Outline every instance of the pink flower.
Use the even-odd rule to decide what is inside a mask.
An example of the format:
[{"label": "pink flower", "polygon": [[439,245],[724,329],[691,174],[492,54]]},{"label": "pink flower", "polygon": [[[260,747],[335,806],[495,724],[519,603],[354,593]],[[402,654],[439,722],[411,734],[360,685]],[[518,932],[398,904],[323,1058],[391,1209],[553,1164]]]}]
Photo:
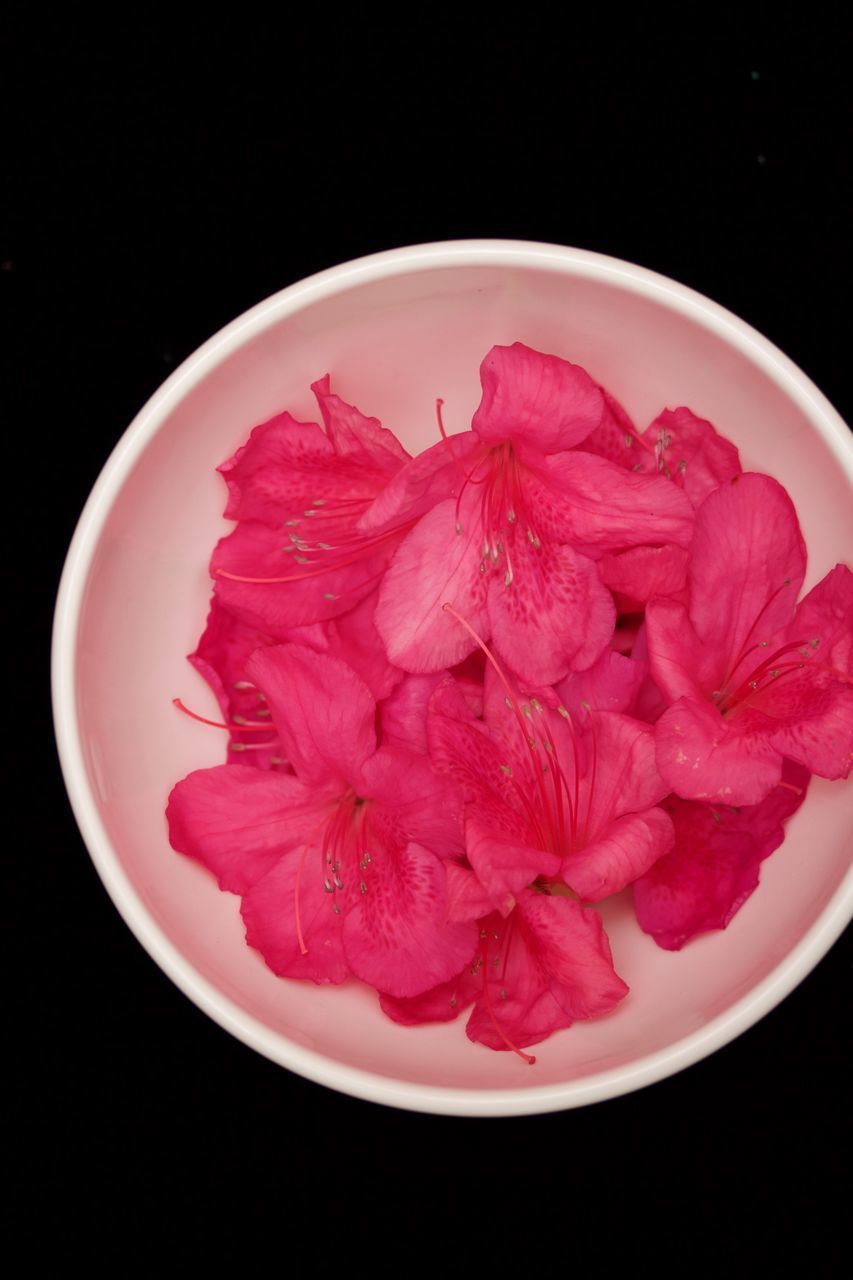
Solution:
[{"label": "pink flower", "polygon": [[651,601],[646,612],[646,638],[652,675],[668,707],[656,724],[657,767],[670,788],[683,798],[750,806],[763,800],[780,781],[784,756],[796,760],[812,772],[830,778],[847,777],[853,760],[853,574],[840,564],[813,589],[791,616],[805,571],[805,549],[792,503],[782,487],[768,476],[746,474],[712,493],[698,510],[689,566],[689,606],[671,601]]},{"label": "pink flower", "polygon": [[597,901],[617,892],[642,874],[673,845],[672,822],[657,805],[667,791],[655,768],[654,729],[618,712],[587,710],[584,726],[578,725],[549,690],[523,701],[487,674],[484,724],[476,722],[452,685],[444,684],[433,697],[429,728],[431,757],[437,769],[450,774],[461,786],[465,800],[465,838],[468,861],[494,906],[506,914],[520,891],[536,881],[561,881],[585,901]]},{"label": "pink flower", "polygon": [[[634,475],[600,457],[573,449],[597,426],[604,410],[603,394],[581,368],[518,344],[493,348],[481,366],[483,397],[469,432],[443,441],[401,469],[362,520],[362,530],[381,530],[403,520],[414,504],[434,503],[397,549],[380,590],[376,621],[392,662],[412,672],[432,672],[452,666],[473,649],[470,637],[442,614],[441,605],[450,600],[511,668],[533,683],[548,684],[590,666],[607,646],[616,620],[613,604],[591,557],[651,541],[687,546],[692,530],[691,504],[676,487],[656,477]],[[456,486],[456,499],[441,497]]]},{"label": "pink flower", "polygon": [[474,1003],[466,1028],[468,1038],[496,1050],[512,1050],[532,1064],[536,1059],[520,1051],[579,1020],[602,1016],[611,1011],[628,992],[626,984],[615,974],[609,945],[598,914],[563,896],[523,889],[507,920],[495,912],[479,921],[480,946],[475,962],[453,979],[409,1000],[382,994],[381,1005],[388,1016],[405,1025],[449,1020]]},{"label": "pink flower", "polygon": [[660,859],[634,884],[633,891],[638,923],[664,949],[677,950],[699,932],[725,928],[758,884],[760,863],[780,845],[784,837],[783,823],[803,804],[809,779],[808,771],[786,760],[782,770],[782,781],[759,804],[737,808],[713,805],[671,797],[663,805],[674,823],[675,843],[672,851]]},{"label": "pink flower", "polygon": [[291,629],[345,614],[376,588],[394,549],[414,519],[374,535],[357,532],[358,520],[410,457],[391,432],[330,392],[328,376],[313,385],[327,430],[314,423],[299,423],[286,412],[254,429],[247,444],[219,468],[228,483],[229,499],[224,515],[239,522],[233,532],[218,542],[210,567],[220,603],[247,624],[283,640]]},{"label": "pink flower", "polygon": [[[189,661],[209,683],[216,696],[229,734],[227,761],[275,769],[286,765],[265,696],[247,677],[246,665],[254,650],[276,644],[273,638],[247,625],[229,613],[214,595],[204,633]],[[286,637],[317,652],[339,657],[362,679],[377,700],[387,697],[405,674],[389,663],[373,622],[375,592],[345,615],[323,622],[292,629]],[[175,703],[184,711],[207,724],[218,724],[188,710],[178,698]]]},{"label": "pink flower", "polygon": [[445,857],[461,851],[460,806],[451,782],[437,777],[423,758],[396,747],[376,748],[376,705],[367,688],[344,663],[295,644],[257,650],[246,666],[247,675],[264,694],[284,753],[296,776],[260,772],[243,766],[226,766],[194,772],[173,789],[167,813],[172,845],[214,871],[222,888],[242,894],[248,943],[260,950],[270,967],[278,974],[339,984],[349,972],[397,996],[411,996],[449,978],[469,961],[476,947],[476,929],[469,923],[447,923]]}]

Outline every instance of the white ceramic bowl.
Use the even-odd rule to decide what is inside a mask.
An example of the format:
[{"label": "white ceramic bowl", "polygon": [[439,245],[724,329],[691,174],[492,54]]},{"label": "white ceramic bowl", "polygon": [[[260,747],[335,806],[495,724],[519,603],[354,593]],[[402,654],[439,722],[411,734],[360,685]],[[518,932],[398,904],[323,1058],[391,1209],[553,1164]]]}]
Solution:
[{"label": "white ceramic bowl", "polygon": [[412,452],[435,441],[434,400],[442,396],[449,430],[466,428],[479,399],[478,365],[492,344],[518,341],[577,361],[614,394],[642,428],[664,407],[686,404],[739,444],[745,467],[770,472],[788,488],[798,509],[810,553],[807,589],[853,549],[853,447],[845,425],[813,384],[769,342],[724,309],[676,283],[630,264],[579,250],[518,242],[469,241],[405,248],[348,263],[291,286],[247,312],[208,341],[165,382],[123,435],[89,498],[69,551],[56,611],[53,662],[55,720],[62,765],[77,820],[100,875],[127,924],[174,983],[222,1026],[269,1058],[310,1079],[363,1098],[416,1110],[465,1115],[511,1115],[562,1109],[619,1095],[671,1074],[727,1043],[778,1003],[815,965],[850,919],[853,881],[847,867],[853,821],[850,787],[816,779],[781,848],[762,868],[762,884],[725,932],[700,937],[679,954],[662,951],[635,925],[627,894],[603,908],[617,968],[632,993],[610,1017],[577,1025],[537,1047],[535,1068],[467,1041],[463,1023],[404,1029],[383,1018],[373,991],[356,983],[333,989],[277,979],[245,944],[238,898],[219,892],[212,877],[168,845],[163,810],[171,784],[192,769],[221,762],[222,740],[174,712],[172,696],[213,707],[204,685],[185,661],[203,627],[211,586],[206,569],[210,549],[223,530],[224,485],[214,471],[256,424],[284,408],[309,421],[317,416],[308,383],[329,371],[336,391],[395,430]]}]

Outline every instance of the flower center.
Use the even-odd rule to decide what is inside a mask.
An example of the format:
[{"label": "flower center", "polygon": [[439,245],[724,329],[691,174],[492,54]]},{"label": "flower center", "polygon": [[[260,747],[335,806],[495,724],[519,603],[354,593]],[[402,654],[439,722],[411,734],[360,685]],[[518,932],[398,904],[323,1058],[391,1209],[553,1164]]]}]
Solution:
[{"label": "flower center", "polygon": [[[728,687],[713,692],[711,697],[724,717],[758,699],[759,695],[778,681],[804,668],[813,656],[820,642],[816,637],[809,641],[800,640],[784,645],[753,667],[749,674],[737,684],[731,679]],[[769,642],[763,641],[753,648],[769,648]],[[791,658],[795,652],[799,660]],[[745,660],[746,654],[738,666]]]},{"label": "flower center", "polygon": [[334,914],[342,915],[341,899],[346,889],[345,876],[355,875],[356,867],[359,873],[358,890],[365,895],[368,890],[369,867],[374,859],[368,849],[368,835],[371,804],[349,787],[333,805],[331,813],[307,840],[301,854],[294,887],[294,921],[300,952],[304,955],[309,952],[303,934],[300,906],[300,895],[303,870],[312,847],[320,853],[320,870],[324,891],[329,897]]},{"label": "flower center", "polygon": [[536,696],[522,697],[514,688],[499,662],[481,636],[451,604],[445,603],[442,609],[454,617],[471,635],[495,671],[504,689],[506,706],[513,713],[515,724],[522,737],[527,766],[524,777],[518,777],[509,764],[500,767],[528,823],[531,844],[562,858],[586,844],[597,768],[597,752],[594,725],[590,720],[587,749],[576,729],[568,709],[559,704],[554,709],[568,725],[572,756],[570,769],[561,763],[556,739],[549,720],[550,709]]},{"label": "flower center", "polygon": [[483,533],[480,568],[482,574],[505,563],[504,585],[509,588],[514,578],[513,557],[518,539],[525,538],[536,551],[543,545],[529,513],[524,490],[524,470],[509,440],[497,446],[486,446],[476,455],[472,468],[464,477],[456,503],[456,532],[461,534],[460,507],[463,495],[468,486],[480,488],[479,519]]},{"label": "flower center", "polygon": [[[762,700],[761,695],[778,682],[790,677],[807,666],[824,671],[847,683],[853,683],[847,674],[829,665],[815,662],[816,653],[821,643],[820,636],[789,641],[768,655],[765,651],[770,647],[770,640],[753,640],[767,611],[783,591],[791,585],[791,580],[787,577],[769,597],[757,614],[737,655],[731,660],[718,688],[711,692],[711,699],[724,717]],[[743,670],[748,659],[752,660],[750,666]]]}]

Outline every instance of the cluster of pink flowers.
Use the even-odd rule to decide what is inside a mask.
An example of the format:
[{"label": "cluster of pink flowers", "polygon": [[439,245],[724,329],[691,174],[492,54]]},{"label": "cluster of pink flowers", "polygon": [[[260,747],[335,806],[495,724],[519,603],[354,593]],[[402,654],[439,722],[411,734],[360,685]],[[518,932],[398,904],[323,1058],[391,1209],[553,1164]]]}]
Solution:
[{"label": "cluster of pink flowers", "polygon": [[846,778],[853,762],[853,573],[839,564],[797,605],[807,560],[795,510],[785,490],[767,475],[743,473],[735,446],[686,408],[663,412],[643,433],[583,368],[518,344],[492,348],[481,365],[482,399],[469,430],[447,437],[443,427],[435,445],[413,459],[390,431],[332,393],[328,377],[312,385],[324,424],[298,422],[286,412],[259,426],[220,471],[229,487],[226,516],[237,523],[213,551],[213,606],[192,662],[214,688],[229,735],[227,764],[194,772],[174,788],[167,806],[171,843],[215,873],[221,888],[241,895],[247,941],[280,976],[340,984],[351,975],[375,987],[386,1015],[404,1024],[450,1020],[468,1010],[467,1035],[492,1048],[519,1052],[576,1020],[607,1014],[627,995],[595,904],[631,885],[639,925],[663,947],[676,950],[700,931],[724,928],[758,883],[759,864],[783,841],[783,822],[803,803],[810,774]]}]

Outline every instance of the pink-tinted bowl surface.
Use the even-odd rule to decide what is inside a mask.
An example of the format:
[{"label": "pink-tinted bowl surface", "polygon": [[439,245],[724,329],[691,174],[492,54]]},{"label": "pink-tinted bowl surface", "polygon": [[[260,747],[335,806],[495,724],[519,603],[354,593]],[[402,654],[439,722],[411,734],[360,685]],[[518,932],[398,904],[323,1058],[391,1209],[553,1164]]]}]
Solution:
[{"label": "pink-tinted bowl surface", "polygon": [[308,384],[329,371],[336,391],[393,429],[413,453],[436,440],[434,401],[441,395],[449,430],[466,429],[479,399],[478,364],[492,344],[519,341],[580,363],[621,401],[642,428],[665,406],[688,405],[738,443],[745,468],[766,471],[785,484],[795,501],[809,550],[808,589],[839,560],[850,560],[853,543],[853,447],[845,424],[806,376],[762,336],[719,306],[672,281],[627,263],[575,249],[517,242],[468,241],[404,248],[348,263],[297,283],[258,305],[211,338],[165,382],[123,435],[89,497],[68,554],[55,617],[53,665],[55,722],[62,764],[75,815],[99,873],[126,923],[174,983],[224,1028],[276,1062],[306,1077],[355,1096],[414,1110],[463,1115],[512,1115],[563,1109],[616,1096],[668,1076],[726,1044],[777,1004],[817,963],[850,919],[853,879],[849,871],[853,801],[850,786],[816,779],[781,848],[762,868],[762,883],[726,931],[699,937],[680,953],[665,953],[637,928],[627,893],[603,906],[617,970],[632,989],[623,1004],[605,1019],[575,1025],[536,1048],[536,1067],[468,1042],[462,1021],[435,1027],[401,1028],[383,1017],[373,991],[353,981],[338,989],[277,979],[245,944],[237,897],[220,892],[211,876],[169,847],[163,809],[172,784],[192,769],[222,762],[221,737],[174,712],[176,694],[201,711],[214,708],[213,697],[185,660],[203,628],[211,588],[207,567],[210,550],[223,531],[224,484],[214,471],[257,423],[286,408],[305,421],[317,419]]}]

